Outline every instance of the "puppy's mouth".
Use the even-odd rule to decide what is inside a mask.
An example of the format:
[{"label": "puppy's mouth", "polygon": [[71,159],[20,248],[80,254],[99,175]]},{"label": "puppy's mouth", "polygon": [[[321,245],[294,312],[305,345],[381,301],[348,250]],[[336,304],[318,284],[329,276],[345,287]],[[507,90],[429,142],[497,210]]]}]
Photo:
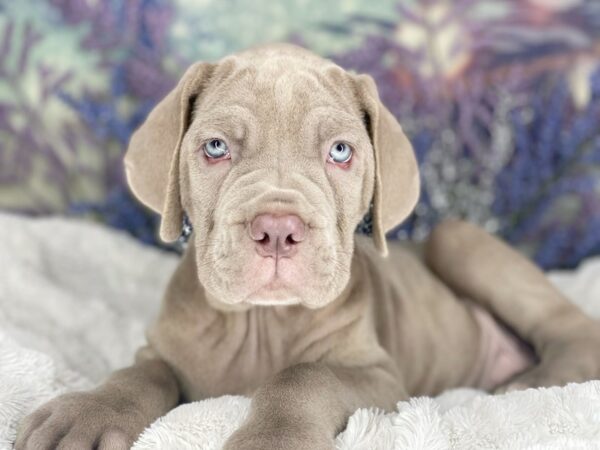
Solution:
[{"label": "puppy's mouth", "polygon": [[288,305],[300,303],[300,298],[297,292],[297,287],[301,284],[302,272],[293,258],[285,257],[263,257],[257,255],[258,259],[253,261],[252,268],[248,276],[251,281],[256,287],[246,300],[246,303],[261,305]]},{"label": "puppy's mouth", "polygon": [[250,220],[225,223],[213,237],[214,244],[209,246],[205,257],[202,251],[202,242],[199,242],[199,276],[213,299],[229,305],[301,305],[311,308],[317,307],[337,292],[337,279],[332,278],[341,264],[337,261],[335,246],[332,237],[334,232],[322,226],[316,213],[309,216],[302,207],[296,210],[262,209]]}]

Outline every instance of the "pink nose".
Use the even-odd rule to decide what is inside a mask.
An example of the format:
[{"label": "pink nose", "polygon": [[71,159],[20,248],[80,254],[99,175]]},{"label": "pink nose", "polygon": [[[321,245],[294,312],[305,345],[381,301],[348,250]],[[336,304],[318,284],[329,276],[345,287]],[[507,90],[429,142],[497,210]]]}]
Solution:
[{"label": "pink nose", "polygon": [[305,238],[305,224],[297,215],[289,215],[277,216],[270,214],[262,214],[255,217],[252,222],[249,230],[250,236],[257,244],[256,249],[259,255],[267,257],[290,257],[294,255],[297,250],[298,244]]}]

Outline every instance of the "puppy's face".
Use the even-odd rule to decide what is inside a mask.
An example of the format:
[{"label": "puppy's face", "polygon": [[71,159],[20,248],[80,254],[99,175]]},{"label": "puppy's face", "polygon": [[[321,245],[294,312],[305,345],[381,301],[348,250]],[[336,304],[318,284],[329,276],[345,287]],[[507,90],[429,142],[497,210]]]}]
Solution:
[{"label": "puppy's face", "polygon": [[417,202],[419,185],[417,166],[412,149],[398,122],[379,100],[371,77],[350,75],[338,66],[303,49],[289,45],[274,45],[245,51],[216,63],[198,63],[189,68],[175,89],[158,104],[141,127],[133,134],[125,160],[127,179],[134,193],[143,203],[162,214],[160,236],[167,241],[178,239],[184,210],[194,226],[194,242],[198,276],[214,306],[237,307],[300,304],[313,308],[324,306],[339,295],[348,282],[353,251],[353,232],[372,202],[373,210],[373,236],[376,247],[386,254],[385,232],[403,220]]},{"label": "puppy's face", "polygon": [[368,208],[373,192],[374,162],[372,146],[350,77],[338,67],[315,60],[275,53],[251,58],[237,57],[225,60],[216,66],[201,96],[194,101],[190,125],[182,140],[180,162],[180,184],[183,209],[187,212],[194,227],[194,242],[199,278],[212,299],[229,305],[242,304],[276,305],[301,304],[313,308],[323,306],[336,298],[348,282],[352,255],[354,230]]}]

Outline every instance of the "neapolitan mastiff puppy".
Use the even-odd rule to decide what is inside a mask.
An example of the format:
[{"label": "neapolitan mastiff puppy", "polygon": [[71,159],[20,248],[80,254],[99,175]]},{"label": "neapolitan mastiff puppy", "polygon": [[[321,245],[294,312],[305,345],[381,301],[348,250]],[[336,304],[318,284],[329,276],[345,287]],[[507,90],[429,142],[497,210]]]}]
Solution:
[{"label": "neapolitan mastiff puppy", "polygon": [[[464,385],[492,390],[554,385],[600,377],[600,327],[566,300],[529,261],[490,235],[467,223],[449,221],[438,225],[420,251],[385,242],[385,233],[411,213],[419,194],[419,175],[412,148],[398,123],[381,102],[371,77],[356,76],[305,50],[289,45],[271,45],[242,52],[215,63],[198,63],[190,67],[174,90],[155,108],[131,140],[125,163],[131,189],[143,203],[163,215],[159,235],[168,242],[179,237],[184,213],[194,225],[192,240],[167,290],[158,320],[147,332],[148,345],[138,351],[134,365],[116,372],[94,391],[65,394],[41,407],[21,424],[16,449],[126,449],[149,423],[181,403],[230,393],[252,396],[251,413],[242,427],[227,441],[226,449],[333,449],[334,438],[356,408],[374,406],[391,410],[399,400]],[[355,227],[372,207],[373,240],[355,235]]]}]

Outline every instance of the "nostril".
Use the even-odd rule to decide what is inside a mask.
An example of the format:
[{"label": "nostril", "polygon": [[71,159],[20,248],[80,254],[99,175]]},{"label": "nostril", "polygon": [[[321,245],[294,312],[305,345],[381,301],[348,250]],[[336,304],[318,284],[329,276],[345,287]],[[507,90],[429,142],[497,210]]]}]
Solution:
[{"label": "nostril", "polygon": [[304,240],[306,232],[306,228],[305,224],[298,216],[290,214],[281,216],[270,214],[260,214],[253,219],[249,227],[249,234],[251,238],[256,244],[256,250],[262,256],[271,256],[275,257],[284,256],[288,257],[294,254],[298,248],[298,244]]}]

